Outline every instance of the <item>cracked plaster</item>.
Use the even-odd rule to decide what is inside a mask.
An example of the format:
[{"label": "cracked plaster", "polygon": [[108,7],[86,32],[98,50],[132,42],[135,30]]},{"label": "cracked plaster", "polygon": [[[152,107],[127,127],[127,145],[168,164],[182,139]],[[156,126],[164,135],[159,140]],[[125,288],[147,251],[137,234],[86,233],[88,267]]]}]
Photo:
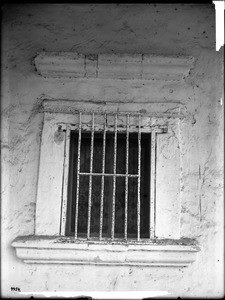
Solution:
[{"label": "cracked plaster", "polygon": [[[113,5],[31,4],[6,6],[3,10],[2,61],[3,94],[2,111],[2,201],[2,240],[3,270],[6,270],[2,279],[3,295],[12,297],[11,286],[18,286],[24,292],[29,291],[114,290],[159,290],[163,287],[174,297],[209,296],[214,297],[223,295],[223,254],[220,248],[223,237],[223,206],[222,202],[223,184],[222,156],[223,150],[223,108],[219,102],[222,91],[222,70],[223,54],[215,51],[215,12],[212,5],[184,5],[180,4],[162,5]],[[10,245],[15,236],[33,234],[40,141],[43,114],[38,112],[43,99],[75,99],[90,101],[152,102],[175,101],[185,104],[188,117],[180,122],[181,176],[181,236],[197,239],[202,248],[196,262],[186,269],[160,268],[105,267],[49,265],[27,265],[18,260]],[[129,80],[125,82],[104,79],[97,82],[93,79],[45,79],[36,74],[32,61],[36,54],[41,50],[52,51],[73,51],[84,54],[115,53],[141,53],[173,55],[191,55],[196,59],[188,77],[181,83],[169,83]]]}]

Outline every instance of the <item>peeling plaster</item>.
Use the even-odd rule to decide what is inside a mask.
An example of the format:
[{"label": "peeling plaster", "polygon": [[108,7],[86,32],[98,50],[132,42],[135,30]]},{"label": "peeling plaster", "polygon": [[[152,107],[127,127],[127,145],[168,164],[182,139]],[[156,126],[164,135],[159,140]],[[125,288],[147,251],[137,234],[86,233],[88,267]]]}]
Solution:
[{"label": "peeling plaster", "polygon": [[[130,5],[100,4],[91,5],[55,4],[51,5],[34,4],[14,5],[3,8],[2,52],[2,93],[3,97],[2,112],[3,127],[2,158],[3,179],[2,186],[2,240],[4,244],[2,250],[4,275],[2,279],[3,295],[7,297],[15,296],[15,292],[10,292],[10,287],[16,285],[24,292],[54,291],[107,290],[160,290],[162,286],[174,297],[220,297],[224,292],[223,271],[223,254],[220,248],[223,237],[223,108],[220,103],[223,87],[223,51],[215,52],[215,11],[212,5],[191,5],[173,4],[169,5],[135,4]],[[173,102],[182,103],[185,107],[186,118],[180,121],[180,136],[179,145],[181,152],[180,180],[181,186],[181,237],[198,241],[202,248],[195,263],[185,269],[158,268],[120,267],[114,268],[86,266],[27,265],[18,260],[10,244],[17,235],[33,235],[34,229],[37,178],[39,161],[40,136],[42,129],[43,115],[40,111],[43,99],[71,99],[105,103],[114,101],[123,103],[142,102]],[[186,55],[196,58],[187,78],[181,82],[166,82],[127,80],[126,82],[116,79],[103,79],[99,81],[92,78],[66,79],[43,78],[37,74],[32,61],[39,51],[62,51],[83,53],[91,63],[101,53],[141,53],[163,55]],[[164,153],[165,157],[171,157],[171,153]],[[174,139],[172,130],[169,139]]]}]

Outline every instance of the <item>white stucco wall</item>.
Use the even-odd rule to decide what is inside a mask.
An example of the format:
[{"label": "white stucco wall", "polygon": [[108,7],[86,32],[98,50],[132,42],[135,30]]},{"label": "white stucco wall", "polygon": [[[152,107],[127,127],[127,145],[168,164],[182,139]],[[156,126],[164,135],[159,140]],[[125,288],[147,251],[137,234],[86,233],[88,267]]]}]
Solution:
[{"label": "white stucco wall", "polygon": [[[223,107],[220,103],[223,87],[222,73],[223,53],[215,51],[215,11],[213,5],[165,4],[158,5],[140,4],[119,5],[113,4],[76,4],[23,4],[3,7],[2,56],[2,203],[1,211],[2,229],[2,261],[2,295],[7,296],[20,296],[17,292],[11,291],[11,287],[19,287],[22,292],[59,291],[148,291],[164,290],[176,297],[205,296],[211,297],[223,295],[223,123]],[[183,126],[186,134],[181,137],[182,172],[181,217],[181,237],[196,238],[202,249],[196,261],[188,268],[124,267],[25,264],[17,258],[11,245],[12,239],[22,235],[30,235],[34,233],[35,210],[40,140],[43,115],[37,112],[43,98],[52,99],[73,99],[97,101],[119,101],[123,102],[142,101],[178,101],[186,105],[190,118]],[[178,82],[99,79],[64,79],[42,78],[35,70],[32,59],[43,49],[47,51],[59,51],[76,52],[84,54],[119,53],[139,53],[173,55],[192,55],[195,59],[195,64],[189,75],[184,81]]]}]

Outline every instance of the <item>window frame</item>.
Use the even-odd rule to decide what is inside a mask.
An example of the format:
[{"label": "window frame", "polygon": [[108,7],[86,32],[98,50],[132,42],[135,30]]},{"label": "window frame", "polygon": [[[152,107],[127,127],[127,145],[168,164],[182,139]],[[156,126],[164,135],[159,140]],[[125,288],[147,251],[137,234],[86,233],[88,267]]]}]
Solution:
[{"label": "window frame", "polygon": [[[40,150],[40,161],[37,192],[35,222],[35,235],[16,238],[11,245],[16,248],[17,256],[27,263],[58,263],[81,264],[151,266],[187,266],[195,260],[197,253],[200,249],[194,240],[180,237],[180,216],[181,212],[180,205],[180,162],[181,158],[180,151],[180,122],[184,117],[182,104],[169,102],[129,103],[96,103],[84,101],[60,100],[44,100],[42,104],[42,111],[44,115],[42,135]],[[64,216],[63,214],[68,184],[68,172],[69,142],[71,125],[75,123],[75,114],[80,110],[87,112],[116,112],[143,113],[149,116],[151,129],[161,128],[166,134],[155,134],[155,152],[161,156],[155,169],[154,183],[156,187],[154,194],[154,201],[156,211],[155,218],[155,237],[146,242],[118,242],[108,243],[104,241],[77,241],[73,238],[62,235],[64,231],[62,224]],[[170,168],[173,172],[173,178],[168,178],[164,168]]]},{"label": "window frame", "polygon": [[[152,186],[159,184],[157,194],[153,187],[151,190],[151,204],[158,212],[154,215],[155,230],[155,238],[180,238],[180,160],[179,137],[179,122],[184,116],[181,112],[181,105],[177,103],[150,103],[133,103],[132,106],[128,103],[93,103],[84,101],[54,100],[43,100],[44,121],[40,153],[40,162],[37,195],[35,226],[35,235],[63,235],[64,229],[62,225],[65,221],[66,216],[65,210],[68,180],[69,147],[70,131],[72,127],[78,129],[77,113],[81,111],[88,114],[92,112],[99,113],[113,113],[118,112],[128,114],[142,113],[148,116],[149,120],[147,131],[157,132],[164,132],[167,134],[152,134],[153,141],[151,150],[153,166],[151,164]],[[173,161],[169,159],[163,161],[162,155],[160,154],[163,167],[169,162],[169,167],[173,167],[174,179],[167,184],[168,177],[164,175],[164,171],[156,161],[155,151],[163,147],[167,140],[171,143],[169,151],[174,156]],[[165,191],[168,187],[168,184],[172,185],[171,191],[166,195]],[[48,211],[53,211],[50,216]],[[164,220],[164,224],[159,224]],[[150,232],[154,232],[153,228]]]}]

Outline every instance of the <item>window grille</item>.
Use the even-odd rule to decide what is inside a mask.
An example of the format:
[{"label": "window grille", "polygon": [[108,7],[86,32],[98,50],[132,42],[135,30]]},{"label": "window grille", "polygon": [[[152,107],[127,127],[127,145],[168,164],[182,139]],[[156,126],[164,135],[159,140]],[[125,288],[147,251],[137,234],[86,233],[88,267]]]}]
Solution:
[{"label": "window grille", "polygon": [[151,117],[144,114],[119,113],[86,113],[78,112],[76,124],[66,124],[66,152],[69,156],[68,177],[68,189],[63,198],[61,232],[69,236],[73,235],[75,239],[98,240],[125,240],[132,239],[136,241],[154,238],[155,211],[155,175],[156,153],[156,134],[165,132],[165,127],[155,126],[151,122]]}]

